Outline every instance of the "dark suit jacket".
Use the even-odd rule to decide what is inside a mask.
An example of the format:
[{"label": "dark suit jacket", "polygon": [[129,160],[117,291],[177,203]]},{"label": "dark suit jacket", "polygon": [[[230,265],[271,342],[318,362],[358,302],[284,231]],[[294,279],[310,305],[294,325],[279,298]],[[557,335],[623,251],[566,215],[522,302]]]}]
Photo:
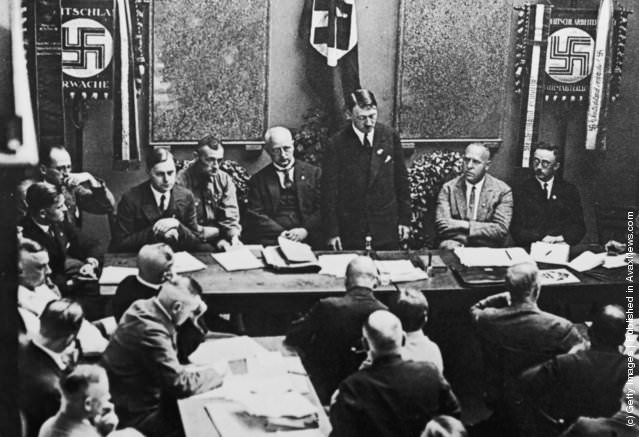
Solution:
[{"label": "dark suit jacket", "polygon": [[[506,241],[512,216],[513,202],[511,189],[506,183],[486,173],[484,184],[480,193],[476,220],[469,220],[466,201],[466,183],[463,175],[456,178],[444,184],[438,196],[435,224],[440,241],[449,239],[458,241],[466,246],[478,246],[503,247]],[[461,231],[459,221],[470,221],[470,227],[468,231]]]},{"label": "dark suit jacket", "polygon": [[627,422],[628,414],[622,411],[615,414],[609,418],[593,418],[581,417],[568,429],[560,437],[636,437],[639,433],[639,417],[635,416],[631,416],[635,422],[632,426],[628,426]]},{"label": "dark suit jacket", "polygon": [[111,386],[111,392],[121,426],[136,426],[147,419],[159,410],[161,397],[175,399],[190,396],[213,388],[220,384],[215,370],[209,368],[188,369],[178,361],[176,340],[177,332],[176,327],[163,310],[156,298],[136,301],[124,314],[103,355],[102,361],[108,373]]},{"label": "dark suit jacket", "polygon": [[324,157],[322,168],[322,218],[326,239],[339,236],[345,249],[362,249],[368,231],[372,237],[373,248],[398,249],[398,224],[409,226],[411,211],[408,178],[398,133],[385,125],[377,122],[374,133],[369,172],[363,172],[358,164],[361,154],[362,145],[354,131],[352,126],[347,126],[330,139]]},{"label": "dark suit jacket", "polygon": [[[142,299],[148,299],[156,296],[158,291],[139,282],[136,276],[132,275],[127,277],[119,284],[113,297],[112,304],[113,314],[116,320],[119,321],[128,308],[136,301]],[[188,357],[203,341],[207,330],[206,327],[196,327],[194,323],[189,319],[182,325],[177,328],[177,339],[178,355],[180,363],[188,363]]]},{"label": "dark suit jacket", "polygon": [[[280,184],[276,169],[273,164],[269,164],[250,178],[249,185],[249,190],[245,234],[247,234],[248,240],[267,245],[277,244],[277,237],[286,229],[274,220],[280,200]],[[307,240],[313,245],[320,241],[319,235],[320,227],[320,184],[321,170],[317,167],[296,159],[294,166],[294,182],[297,193],[298,207],[302,225],[309,233]]]},{"label": "dark suit jacket", "polygon": [[98,240],[86,237],[78,233],[77,229],[73,225],[66,221],[52,225],[55,237],[44,232],[31,218],[27,216],[21,220],[20,225],[23,229],[23,236],[38,242],[46,249],[49,255],[49,262],[52,272],[52,279],[62,290],[66,290],[66,282],[72,276],[65,271],[65,261],[69,258],[73,258],[83,262],[89,257],[93,257],[102,263],[103,257],[103,253]]},{"label": "dark suit jacket", "polygon": [[169,205],[164,214],[159,210],[152,193],[149,180],[132,188],[123,195],[118,207],[116,224],[113,231],[111,250],[121,252],[137,252],[143,245],[161,241],[154,234],[152,229],[155,222],[164,217],[175,217],[181,224],[179,231],[179,242],[167,241],[175,250],[183,250],[194,249],[203,242],[197,235],[198,229],[196,217],[195,203],[193,195],[189,190],[176,184],[171,192]]},{"label": "dark suit jacket", "polygon": [[45,420],[56,414],[60,406],[59,379],[63,372],[49,355],[30,341],[25,348],[19,351],[18,359],[19,379],[19,401],[20,407],[26,418],[28,430],[27,437],[36,437],[40,427]]},{"label": "dark suit jacket", "polygon": [[376,359],[370,367],[349,376],[339,387],[339,394],[334,405],[330,408],[330,420],[333,427],[331,437],[399,437],[419,437],[427,422],[436,415],[449,415],[459,417],[461,412],[459,404],[448,383],[432,363],[423,362],[403,361],[399,355],[392,355]]},{"label": "dark suit jacket", "polygon": [[579,243],[584,236],[586,231],[582,207],[579,193],[575,186],[556,177],[554,181],[550,199],[545,198],[540,183],[534,178],[529,179],[514,189],[514,210],[511,228],[512,237],[519,246],[528,246],[533,242],[538,241],[547,235],[562,235],[568,244],[573,245]]},{"label": "dark suit jacket", "polygon": [[357,287],[348,291],[345,296],[321,299],[311,309],[308,314],[293,323],[286,336],[286,343],[299,349],[322,404],[328,404],[331,396],[342,380],[357,369],[365,357],[364,353],[355,354],[350,348],[363,349],[360,342],[362,325],[373,311],[387,308],[377,300],[370,289]]}]

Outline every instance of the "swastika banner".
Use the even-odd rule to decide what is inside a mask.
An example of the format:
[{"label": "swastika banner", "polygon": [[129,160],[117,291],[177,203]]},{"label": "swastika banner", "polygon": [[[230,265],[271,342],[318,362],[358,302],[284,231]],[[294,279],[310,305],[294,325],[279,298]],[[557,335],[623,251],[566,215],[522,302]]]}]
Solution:
[{"label": "swastika banner", "polygon": [[113,91],[114,22],[114,0],[95,0],[88,2],[81,0],[62,0],[61,11],[61,30],[63,86],[63,91],[66,96],[73,98],[77,96],[83,99],[111,99]]}]

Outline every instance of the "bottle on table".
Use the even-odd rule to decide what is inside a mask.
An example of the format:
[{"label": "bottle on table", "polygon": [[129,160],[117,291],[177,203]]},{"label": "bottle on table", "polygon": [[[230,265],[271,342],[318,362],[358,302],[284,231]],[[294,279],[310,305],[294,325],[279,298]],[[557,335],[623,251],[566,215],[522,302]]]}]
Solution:
[{"label": "bottle on table", "polygon": [[365,255],[371,257],[372,255],[373,250],[372,249],[372,236],[368,235],[366,235],[365,240]]}]

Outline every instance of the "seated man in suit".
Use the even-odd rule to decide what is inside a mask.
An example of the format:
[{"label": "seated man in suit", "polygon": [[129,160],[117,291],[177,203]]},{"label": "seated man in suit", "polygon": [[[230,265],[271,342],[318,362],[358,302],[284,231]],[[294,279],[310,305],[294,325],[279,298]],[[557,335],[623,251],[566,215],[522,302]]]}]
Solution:
[{"label": "seated man in suit", "polygon": [[[506,389],[513,386],[515,380],[524,369],[540,363],[558,354],[566,353],[575,347],[582,345],[583,339],[573,324],[568,320],[550,313],[540,310],[537,303],[541,288],[538,269],[534,263],[520,263],[509,267],[506,274],[505,284],[508,291],[487,297],[470,308],[471,317],[484,344],[487,385],[486,401],[492,406],[503,405]],[[498,413],[507,413],[503,408],[498,408]]]},{"label": "seated man in suit", "polygon": [[[543,410],[545,414],[557,420],[562,419],[566,425],[575,421],[579,416],[596,417],[606,417],[614,414],[618,406],[618,397],[627,379],[627,357],[621,353],[625,341],[626,323],[624,309],[616,305],[608,305],[599,310],[593,318],[592,324],[588,330],[591,345],[589,349],[576,352],[559,355],[535,367],[524,372],[521,378],[521,391],[528,400],[531,407],[528,411]],[[540,418],[535,435],[550,436],[559,429],[546,430],[540,427],[548,421]]]},{"label": "seated man in suit", "polygon": [[338,393],[330,410],[330,419],[332,427],[331,437],[392,436],[419,437],[427,422],[435,416],[444,414],[459,417],[461,412],[459,404],[449,385],[441,373],[433,364],[426,362],[406,361],[401,357],[402,344],[405,340],[400,320],[390,312],[383,310],[377,310],[368,316],[362,330],[363,336],[372,356],[372,365],[349,376],[340,384]]},{"label": "seated man in suit", "polygon": [[620,399],[620,407],[612,416],[594,418],[588,417],[581,417],[562,434],[561,437],[601,437],[605,436],[618,437],[636,437],[639,433],[639,378],[635,375],[629,378],[623,388],[623,392]]},{"label": "seated man in suit", "polygon": [[117,414],[123,426],[132,426],[148,437],[166,437],[183,435],[176,400],[207,391],[222,385],[223,371],[212,366],[185,366],[179,362],[175,339],[178,328],[191,318],[194,325],[207,308],[201,298],[201,287],[192,279],[178,276],[163,285],[156,297],[134,302],[124,314],[103,356],[103,361],[108,373]]},{"label": "seated man in suit", "polygon": [[143,437],[140,433],[132,429],[114,431],[118,423],[118,419],[113,410],[113,406],[110,401],[109,384],[105,370],[97,365],[81,364],[60,378],[60,390],[63,400],[61,407],[57,414],[46,421],[40,430],[39,437]]},{"label": "seated man in suit", "polygon": [[19,404],[26,420],[28,437],[37,437],[39,428],[44,421],[55,414],[61,404],[58,389],[59,378],[68,367],[74,365],[77,355],[77,351],[74,346],[77,334],[84,319],[83,311],[80,305],[68,299],[53,300],[46,306],[40,317],[40,328],[39,335],[31,340],[24,350],[20,350],[18,357],[19,380]]},{"label": "seated man in suit", "polygon": [[[64,196],[67,209],[66,217],[69,222],[79,228],[81,224],[81,210],[94,214],[110,214],[114,211],[115,203],[114,196],[106,186],[103,180],[97,178],[87,172],[71,173],[71,157],[65,146],[57,145],[50,147],[49,152],[44,154],[42,163],[39,168],[39,181],[46,181],[57,187]],[[26,190],[36,181],[29,179],[22,182],[18,188],[19,208],[25,215],[27,211],[26,198]]]},{"label": "seated man in suit", "polygon": [[[156,296],[165,281],[173,278],[172,270],[174,259],[174,254],[170,246],[164,243],[155,243],[141,247],[137,257],[138,274],[126,277],[118,286],[112,301],[113,315],[118,322],[128,308],[136,301],[140,299],[148,299]],[[200,318],[200,323],[195,326],[190,318],[183,324],[177,328],[177,344],[179,361],[186,364],[189,356],[203,340],[208,329]]]},{"label": "seated man in suit", "polygon": [[447,249],[463,246],[478,246],[503,247],[507,238],[512,215],[513,199],[510,187],[506,183],[486,173],[491,164],[490,150],[484,143],[472,143],[467,146],[464,155],[464,173],[443,185],[438,197],[435,225],[440,243],[440,248]]},{"label": "seated man in suit", "polygon": [[367,257],[360,256],[351,261],[347,268],[345,281],[346,293],[343,297],[324,298],[315,304],[305,316],[293,323],[286,335],[286,343],[299,349],[321,403],[327,405],[332,394],[344,378],[356,370],[365,357],[363,353],[356,355],[356,350],[360,348],[361,328],[367,316],[375,310],[387,308],[374,297],[373,290],[378,282],[377,270],[372,260]]},{"label": "seated man in suit", "polygon": [[122,252],[136,252],[146,243],[165,242],[177,250],[196,250],[203,241],[199,238],[199,229],[196,219],[195,201],[193,195],[188,189],[176,184],[176,169],[173,156],[168,150],[159,148],[148,152],[147,161],[148,180],[132,188],[124,194],[118,206],[117,223],[113,231],[112,250]]},{"label": "seated man in suit", "polygon": [[231,176],[219,168],[224,156],[224,149],[218,140],[211,136],[207,136],[199,141],[195,153],[195,159],[186,165],[177,175],[177,183],[189,189],[195,197],[197,217],[197,221],[200,226],[202,238],[219,249],[223,249],[229,246],[241,244],[240,239],[241,228],[239,220],[240,216],[235,185]]},{"label": "seated man in suit", "polygon": [[36,182],[29,187],[26,198],[28,207],[28,215],[21,220],[20,224],[23,236],[37,242],[47,250],[54,282],[65,295],[74,292],[79,292],[85,289],[88,281],[95,283],[103,254],[98,241],[79,235],[75,227],[65,220],[66,207],[63,194],[54,186],[46,182]]},{"label": "seated man in suit", "polygon": [[377,122],[377,103],[373,93],[365,89],[358,89],[346,96],[346,104],[352,123],[330,138],[324,156],[322,167],[322,217],[327,245],[335,250],[350,249],[364,249],[367,237],[371,237],[372,248],[378,250],[398,250],[401,241],[408,239],[411,212],[408,177],[398,132],[390,127]]},{"label": "seated man in suit", "polygon": [[319,189],[321,170],[317,167],[295,159],[293,138],[289,130],[283,127],[271,127],[264,136],[266,152],[271,156],[272,163],[253,175],[249,182],[249,187],[246,226],[252,242],[267,245],[277,244],[277,238],[281,236],[294,241],[305,242],[314,246],[319,242],[320,210],[319,206],[320,196]]},{"label": "seated man in suit", "polygon": [[532,242],[540,241],[551,243],[567,243],[571,245],[579,243],[585,234],[586,230],[580,196],[576,187],[560,178],[557,173],[560,167],[558,147],[541,142],[537,144],[534,154],[533,163],[534,177],[527,180],[514,190],[514,209],[511,229],[512,237],[518,245],[528,247]]}]

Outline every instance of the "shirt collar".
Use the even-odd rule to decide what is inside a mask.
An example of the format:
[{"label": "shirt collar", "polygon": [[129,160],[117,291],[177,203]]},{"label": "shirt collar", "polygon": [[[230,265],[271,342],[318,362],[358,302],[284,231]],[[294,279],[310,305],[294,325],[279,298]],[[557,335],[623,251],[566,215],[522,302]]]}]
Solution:
[{"label": "shirt collar", "polygon": [[295,162],[295,161],[294,157],[289,164],[285,167],[283,167],[274,162],[273,163],[274,168],[279,172],[283,172],[287,171],[289,172],[293,170]]},{"label": "shirt collar", "polygon": [[49,234],[49,233],[51,226],[49,225],[41,224],[37,222],[34,220],[32,220],[36,226],[38,226],[44,233]]},{"label": "shirt collar", "polygon": [[158,191],[150,184],[149,186],[150,186],[155,201],[157,206],[159,207],[160,203],[160,198],[163,194],[164,195],[166,196],[165,205],[165,209],[167,208],[171,197],[171,192],[172,190],[167,191],[169,192],[162,193]]},{"label": "shirt collar", "polygon": [[406,336],[407,340],[416,340],[422,338],[426,337],[425,336],[424,332],[420,329],[419,330],[408,332],[406,332]]},{"label": "shirt collar", "polygon": [[484,176],[481,180],[474,184],[472,184],[467,181],[466,182],[466,192],[469,193],[473,186],[476,188],[476,194],[478,194],[482,189],[486,178],[485,174]]},{"label": "shirt collar", "polygon": [[137,274],[136,277],[138,281],[138,282],[147,287],[157,291],[161,289],[162,285],[163,284],[155,284],[147,281],[142,278],[141,278],[139,274]]},{"label": "shirt collar", "polygon": [[547,184],[548,190],[548,192],[551,192],[552,187],[554,183],[554,175],[552,178],[547,181],[543,181],[536,177],[535,178],[540,185],[540,186],[543,190],[543,185],[546,184]]},{"label": "shirt collar", "polygon": [[152,298],[152,299],[154,303],[164,315],[171,324],[173,326],[175,325],[171,316],[167,310],[161,303],[157,297]]},{"label": "shirt collar", "polygon": [[65,370],[67,367],[67,365],[63,359],[62,354],[51,350],[45,346],[41,344],[40,340],[37,335],[36,338],[32,339],[33,344],[47,354],[55,363],[61,370]]},{"label": "shirt collar", "polygon": [[[356,128],[354,124],[352,124],[352,128],[359,140],[361,145],[363,145],[364,141],[364,133],[358,129]],[[374,128],[373,131],[367,135],[370,143],[372,147],[374,134]]]}]

